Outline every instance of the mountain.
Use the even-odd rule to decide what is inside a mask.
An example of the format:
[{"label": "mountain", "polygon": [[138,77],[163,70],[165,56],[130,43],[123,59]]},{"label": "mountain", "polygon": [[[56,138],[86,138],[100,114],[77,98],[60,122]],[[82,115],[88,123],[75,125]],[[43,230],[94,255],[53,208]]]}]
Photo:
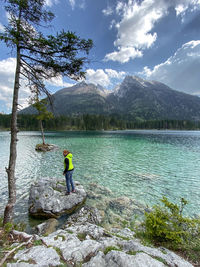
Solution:
[{"label": "mountain", "polygon": [[[53,109],[55,115],[102,114],[119,114],[127,118],[138,119],[159,119],[200,120],[200,98],[195,96],[176,91],[170,88],[164,84],[156,81],[148,81],[135,76],[126,76],[123,82],[116,87],[113,91],[109,91],[99,85],[89,84],[82,82],[71,87],[62,89],[56,92],[53,96]],[[36,113],[32,107],[28,107],[19,113],[27,114]]]}]

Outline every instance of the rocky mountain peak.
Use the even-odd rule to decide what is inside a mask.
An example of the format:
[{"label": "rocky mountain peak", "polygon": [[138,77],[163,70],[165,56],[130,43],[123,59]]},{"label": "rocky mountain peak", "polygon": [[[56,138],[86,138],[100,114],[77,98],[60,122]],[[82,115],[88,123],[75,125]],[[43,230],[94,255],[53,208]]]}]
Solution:
[{"label": "rocky mountain peak", "polygon": [[121,84],[117,85],[114,90],[114,94],[120,98],[125,96],[128,91],[133,90],[133,88],[143,88],[147,86],[147,81],[146,81],[141,78],[137,76],[126,76]]}]

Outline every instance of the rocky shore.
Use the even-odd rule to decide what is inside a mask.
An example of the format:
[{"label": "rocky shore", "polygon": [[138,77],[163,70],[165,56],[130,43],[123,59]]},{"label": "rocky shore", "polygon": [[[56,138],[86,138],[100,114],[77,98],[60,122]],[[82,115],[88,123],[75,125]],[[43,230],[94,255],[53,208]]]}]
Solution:
[{"label": "rocky shore", "polygon": [[[74,266],[91,267],[160,267],[168,266],[175,267],[191,267],[193,265],[171,251],[162,247],[156,248],[143,245],[139,239],[135,238],[135,233],[127,227],[110,227],[110,229],[102,227],[105,215],[103,211],[91,206],[83,205],[87,194],[80,184],[76,182],[76,193],[67,196],[63,193],[65,189],[63,185],[51,179],[49,183],[47,180],[38,183],[32,186],[30,191],[29,210],[33,216],[37,216],[37,211],[39,216],[44,215],[45,219],[51,217],[51,219],[37,226],[37,234],[28,235],[22,232],[13,231],[12,235],[14,241],[12,246],[13,252],[12,260],[9,260],[6,266],[11,267],[15,267],[36,266],[40,267],[53,266],[66,266],[70,267]],[[57,218],[64,213],[70,213],[77,211],[71,215],[61,229],[56,229],[57,225],[55,217]],[[111,205],[115,207],[117,205],[122,207],[122,214],[124,211],[124,205],[129,202],[128,198],[119,198],[108,202],[107,206]],[[97,193],[93,191],[93,196],[97,197]],[[72,209],[73,204],[74,202],[74,209]]]}]

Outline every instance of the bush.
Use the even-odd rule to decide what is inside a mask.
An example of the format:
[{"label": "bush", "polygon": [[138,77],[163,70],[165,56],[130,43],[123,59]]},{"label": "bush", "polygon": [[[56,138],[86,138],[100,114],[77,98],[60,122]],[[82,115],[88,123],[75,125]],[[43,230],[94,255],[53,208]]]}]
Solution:
[{"label": "bush", "polygon": [[200,219],[194,219],[186,217],[183,217],[183,210],[187,202],[184,198],[181,198],[181,202],[179,206],[168,201],[167,197],[162,197],[161,202],[165,205],[163,206],[155,205],[150,213],[145,213],[145,219],[144,223],[145,229],[145,235],[150,239],[158,243],[164,243],[168,242],[174,245],[178,245],[191,242],[194,238],[199,236],[200,230]]}]

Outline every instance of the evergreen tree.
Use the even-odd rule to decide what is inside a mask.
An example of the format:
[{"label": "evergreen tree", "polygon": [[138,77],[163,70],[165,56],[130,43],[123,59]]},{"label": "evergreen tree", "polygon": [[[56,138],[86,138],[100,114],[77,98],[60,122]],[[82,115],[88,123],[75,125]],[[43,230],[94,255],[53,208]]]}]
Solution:
[{"label": "evergreen tree", "polygon": [[26,78],[31,91],[36,91],[38,90],[49,94],[45,87],[45,80],[60,75],[66,75],[74,79],[77,79],[84,76],[83,67],[87,61],[87,57],[83,57],[83,54],[88,54],[92,46],[92,41],[90,40],[81,39],[71,32],[62,31],[54,36],[49,34],[46,38],[39,30],[39,27],[44,23],[46,24],[50,22],[54,16],[51,12],[44,10],[45,0],[5,0],[5,11],[9,14],[8,25],[4,27],[4,32],[0,34],[0,40],[4,41],[15,53],[16,59],[16,67],[13,97],[11,127],[11,135],[10,150],[9,165],[6,171],[8,175],[8,187],[9,193],[8,202],[5,208],[4,215],[4,224],[12,220],[13,216],[13,211],[16,200],[16,192],[15,169],[17,153],[17,119],[18,97],[20,86],[20,82],[22,78]]},{"label": "evergreen tree", "polygon": [[42,144],[45,145],[44,129],[43,125],[43,121],[48,120],[52,118],[53,118],[53,113],[48,111],[46,106],[47,104],[47,99],[45,99],[39,100],[38,95],[37,93],[36,96],[32,99],[33,105],[33,107],[35,107],[38,113],[38,115],[36,117],[37,120],[39,121],[41,133],[42,139]]}]

